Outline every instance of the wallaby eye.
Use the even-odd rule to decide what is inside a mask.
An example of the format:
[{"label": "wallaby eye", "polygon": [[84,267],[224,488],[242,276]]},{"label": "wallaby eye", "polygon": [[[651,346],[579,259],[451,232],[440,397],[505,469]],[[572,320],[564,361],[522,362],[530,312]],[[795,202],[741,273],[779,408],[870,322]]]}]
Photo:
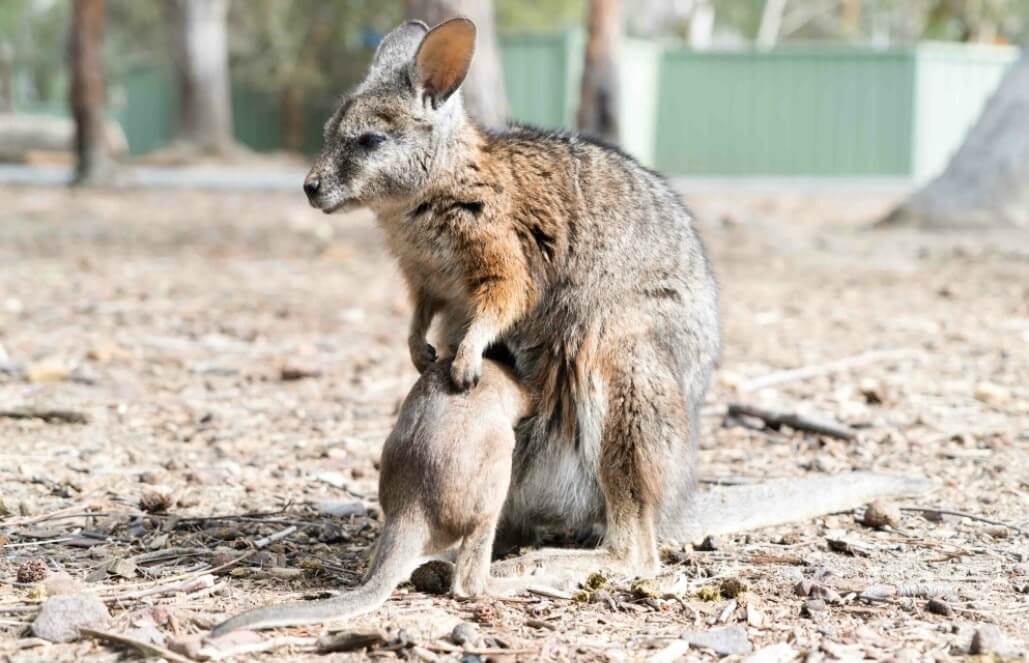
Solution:
[{"label": "wallaby eye", "polygon": [[359,146],[366,149],[373,149],[379,146],[386,141],[386,136],[379,133],[369,132],[360,135],[357,140]]}]

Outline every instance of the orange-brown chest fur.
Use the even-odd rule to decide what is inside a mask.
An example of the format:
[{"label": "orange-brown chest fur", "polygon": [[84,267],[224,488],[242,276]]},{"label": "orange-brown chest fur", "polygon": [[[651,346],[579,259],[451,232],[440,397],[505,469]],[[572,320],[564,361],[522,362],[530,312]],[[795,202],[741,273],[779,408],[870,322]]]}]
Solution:
[{"label": "orange-brown chest fur", "polygon": [[429,296],[450,310],[469,310],[472,299],[478,296],[490,297],[494,306],[505,309],[514,307],[518,316],[526,314],[539,300],[542,292],[558,271],[568,245],[568,204],[573,194],[552,175],[560,167],[542,154],[482,137],[470,147],[452,173],[409,202],[381,218],[389,244],[415,297]]}]

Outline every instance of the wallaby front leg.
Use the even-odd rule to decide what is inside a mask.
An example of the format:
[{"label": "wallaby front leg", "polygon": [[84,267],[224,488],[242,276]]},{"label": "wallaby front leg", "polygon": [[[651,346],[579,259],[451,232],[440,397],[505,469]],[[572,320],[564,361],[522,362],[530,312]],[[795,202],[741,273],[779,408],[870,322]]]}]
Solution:
[{"label": "wallaby front leg", "polygon": [[511,275],[492,275],[478,278],[472,289],[470,319],[456,351],[451,369],[451,377],[456,387],[463,390],[476,385],[480,379],[484,352],[488,346],[499,338],[524,312],[528,305],[528,289],[521,278]]},{"label": "wallaby front leg", "polygon": [[415,309],[411,322],[408,342],[411,359],[416,369],[422,374],[438,357],[435,348],[429,344],[426,337],[438,307],[436,301],[418,292],[415,296]]}]

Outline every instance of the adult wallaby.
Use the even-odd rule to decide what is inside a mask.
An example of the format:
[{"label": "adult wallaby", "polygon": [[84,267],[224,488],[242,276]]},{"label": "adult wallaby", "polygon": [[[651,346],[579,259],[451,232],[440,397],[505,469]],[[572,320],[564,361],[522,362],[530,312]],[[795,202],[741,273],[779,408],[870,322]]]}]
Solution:
[{"label": "adult wallaby", "polygon": [[719,346],[716,285],[689,213],[666,181],[616,149],[573,135],[518,128],[496,133],[482,130],[466,117],[458,91],[472,58],[476,33],[472,22],[457,17],[430,30],[421,22],[404,23],[385,37],[364,80],[325,125],[325,147],[304,183],[311,203],[327,212],[362,205],[374,210],[416,302],[409,345],[415,365],[423,370],[434,357],[425,334],[436,314],[442,319],[443,355],[453,357],[451,377],[459,388],[470,388],[477,382],[486,348],[501,344],[509,351],[535,403],[533,413],[520,428],[512,481],[503,521],[505,539],[520,538],[542,524],[585,529],[602,520],[606,526],[603,548],[589,553],[589,563],[648,572],[656,570],[658,531],[674,535],[683,524],[682,511],[690,493],[698,411]]},{"label": "adult wallaby", "polygon": [[[328,213],[363,206],[373,209],[405,277],[415,304],[409,346],[414,365],[424,372],[437,355],[425,338],[434,317],[441,317],[443,356],[449,357],[452,383],[473,393],[489,387],[494,373],[482,374],[483,356],[490,348],[509,359],[531,399],[529,415],[518,424],[513,464],[498,535],[507,543],[531,540],[538,527],[604,528],[603,544],[596,550],[543,550],[493,565],[495,575],[536,573],[573,578],[599,566],[640,576],[658,569],[658,538],[689,541],[708,534],[769,525],[855,507],[879,495],[920,490],[922,483],[868,474],[790,481],[694,495],[693,468],[700,407],[719,348],[716,284],[689,212],[663,178],[617,150],[576,135],[517,127],[497,133],[478,128],[464,113],[458,91],[473,56],[476,28],[466,19],[452,19],[430,30],[421,22],[408,22],[389,32],[377,50],[366,78],[344,101],[324,127],[324,149],[303,184],[310,203]],[[450,407],[459,417],[462,394],[434,393],[441,422]],[[448,495],[453,485],[427,487]]]}]

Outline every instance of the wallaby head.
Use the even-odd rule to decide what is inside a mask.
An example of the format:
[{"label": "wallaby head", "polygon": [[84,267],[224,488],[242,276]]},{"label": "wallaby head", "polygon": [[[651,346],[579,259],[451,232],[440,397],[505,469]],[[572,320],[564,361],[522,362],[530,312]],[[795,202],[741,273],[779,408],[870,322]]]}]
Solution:
[{"label": "wallaby head", "polygon": [[323,150],[303,183],[311,204],[327,213],[364,206],[377,207],[415,195],[448,165],[455,137],[466,122],[458,90],[466,75],[474,52],[476,29],[472,22],[463,18],[455,18],[430,29],[420,21],[405,22],[386,35],[377,49],[366,78],[347,96],[325,126]]}]

